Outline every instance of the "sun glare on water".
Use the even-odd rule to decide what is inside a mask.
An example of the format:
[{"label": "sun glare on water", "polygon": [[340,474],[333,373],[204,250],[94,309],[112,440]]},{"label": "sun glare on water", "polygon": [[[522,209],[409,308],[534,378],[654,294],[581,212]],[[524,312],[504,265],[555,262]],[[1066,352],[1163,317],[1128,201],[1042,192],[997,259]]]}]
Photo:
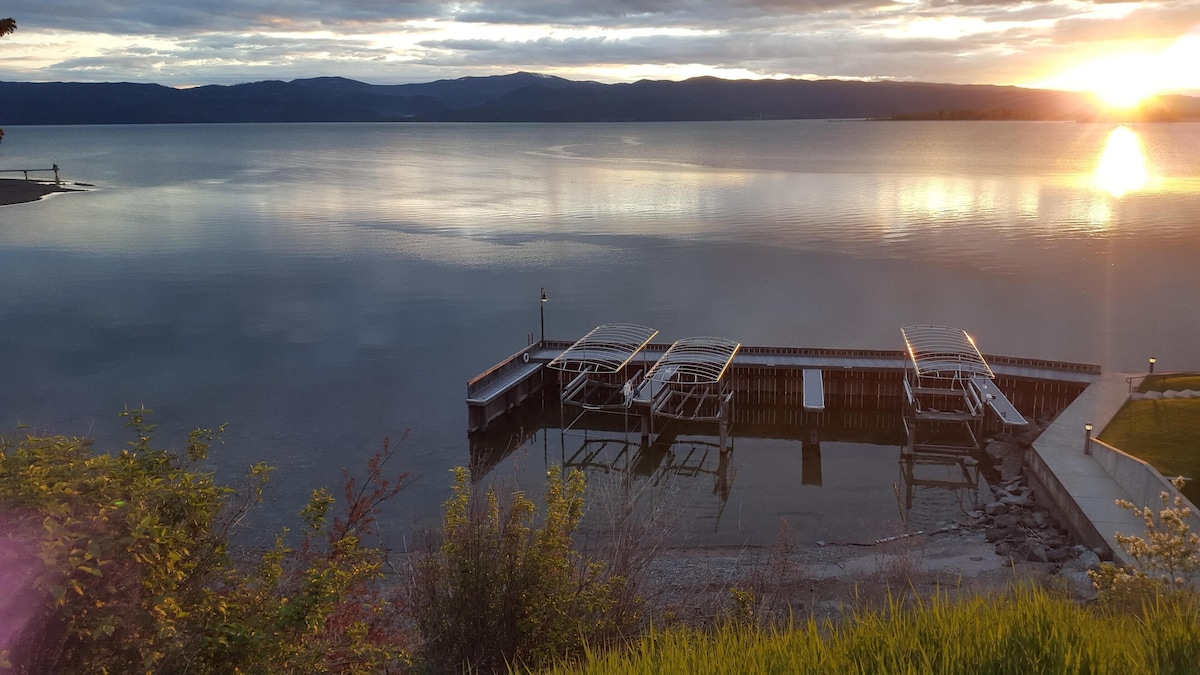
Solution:
[{"label": "sun glare on water", "polygon": [[1127,127],[1121,126],[1110,132],[1095,172],[1096,183],[1099,188],[1118,198],[1144,187],[1148,179],[1148,173],[1138,134]]}]

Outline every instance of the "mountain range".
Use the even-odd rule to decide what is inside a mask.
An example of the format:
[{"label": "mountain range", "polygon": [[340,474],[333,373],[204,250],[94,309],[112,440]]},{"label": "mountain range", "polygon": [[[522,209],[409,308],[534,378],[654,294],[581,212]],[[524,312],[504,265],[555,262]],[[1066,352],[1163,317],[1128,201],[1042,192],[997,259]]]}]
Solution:
[{"label": "mountain range", "polygon": [[[1091,96],[1081,93],[1006,86],[828,80],[726,80],[704,76],[683,81],[648,81],[611,85],[522,72],[499,76],[471,77],[417,84],[376,85],[335,77],[204,86],[181,89],[152,84],[116,83],[34,83],[0,82],[0,125],[295,122],[596,122],[839,118],[1089,120],[1100,115]],[[1134,114],[1137,120],[1200,120],[1200,97],[1163,96]]]}]

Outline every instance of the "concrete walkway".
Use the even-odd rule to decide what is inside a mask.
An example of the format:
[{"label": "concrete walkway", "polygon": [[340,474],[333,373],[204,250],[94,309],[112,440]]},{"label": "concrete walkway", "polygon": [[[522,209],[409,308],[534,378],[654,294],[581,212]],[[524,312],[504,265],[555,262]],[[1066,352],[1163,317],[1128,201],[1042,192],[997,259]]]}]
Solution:
[{"label": "concrete walkway", "polygon": [[[1128,398],[1129,390],[1126,373],[1105,374],[1085,390],[1033,443],[1035,456],[1031,462],[1035,475],[1039,474],[1038,459],[1054,478],[1038,475],[1050,499],[1069,522],[1074,533],[1093,547],[1097,534],[1112,551],[1116,563],[1128,565],[1130,561],[1115,539],[1116,533],[1141,535],[1145,533],[1145,524],[1129,511],[1115,505],[1117,499],[1135,501],[1097,459],[1095,454],[1084,454],[1085,424],[1093,424],[1093,435],[1099,434]],[[1088,536],[1088,522],[1095,532]]]}]

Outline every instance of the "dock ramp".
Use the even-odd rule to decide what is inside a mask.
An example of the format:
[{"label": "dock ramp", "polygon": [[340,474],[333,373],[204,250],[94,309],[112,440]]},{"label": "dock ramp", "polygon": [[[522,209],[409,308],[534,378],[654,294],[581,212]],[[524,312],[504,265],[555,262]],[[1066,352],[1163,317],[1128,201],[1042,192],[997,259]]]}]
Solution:
[{"label": "dock ramp", "polygon": [[823,379],[823,371],[819,369],[811,369],[805,368],[802,374],[803,400],[803,408],[807,410],[816,411],[824,410],[825,406]]},{"label": "dock ramp", "polygon": [[992,411],[1003,424],[1013,426],[1026,426],[1028,423],[1015,407],[991,379],[973,375],[969,380],[970,384],[980,398]]}]

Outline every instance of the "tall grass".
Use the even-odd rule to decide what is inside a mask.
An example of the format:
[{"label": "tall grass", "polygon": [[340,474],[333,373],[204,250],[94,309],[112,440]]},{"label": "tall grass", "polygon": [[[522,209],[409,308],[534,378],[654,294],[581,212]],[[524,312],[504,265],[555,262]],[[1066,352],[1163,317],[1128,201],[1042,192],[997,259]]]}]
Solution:
[{"label": "tall grass", "polygon": [[893,599],[883,610],[858,612],[852,620],[836,624],[811,620],[776,630],[729,624],[709,633],[685,628],[654,632],[623,650],[589,651],[583,663],[542,672],[586,675],[796,673],[961,674],[1011,675],[1058,674],[1132,675],[1200,672],[1200,626],[1197,621],[1198,604],[1194,595],[1151,601],[1138,613],[1117,613],[1090,608],[1030,586],[1020,586],[1005,594],[951,601],[942,593],[922,602]]}]

